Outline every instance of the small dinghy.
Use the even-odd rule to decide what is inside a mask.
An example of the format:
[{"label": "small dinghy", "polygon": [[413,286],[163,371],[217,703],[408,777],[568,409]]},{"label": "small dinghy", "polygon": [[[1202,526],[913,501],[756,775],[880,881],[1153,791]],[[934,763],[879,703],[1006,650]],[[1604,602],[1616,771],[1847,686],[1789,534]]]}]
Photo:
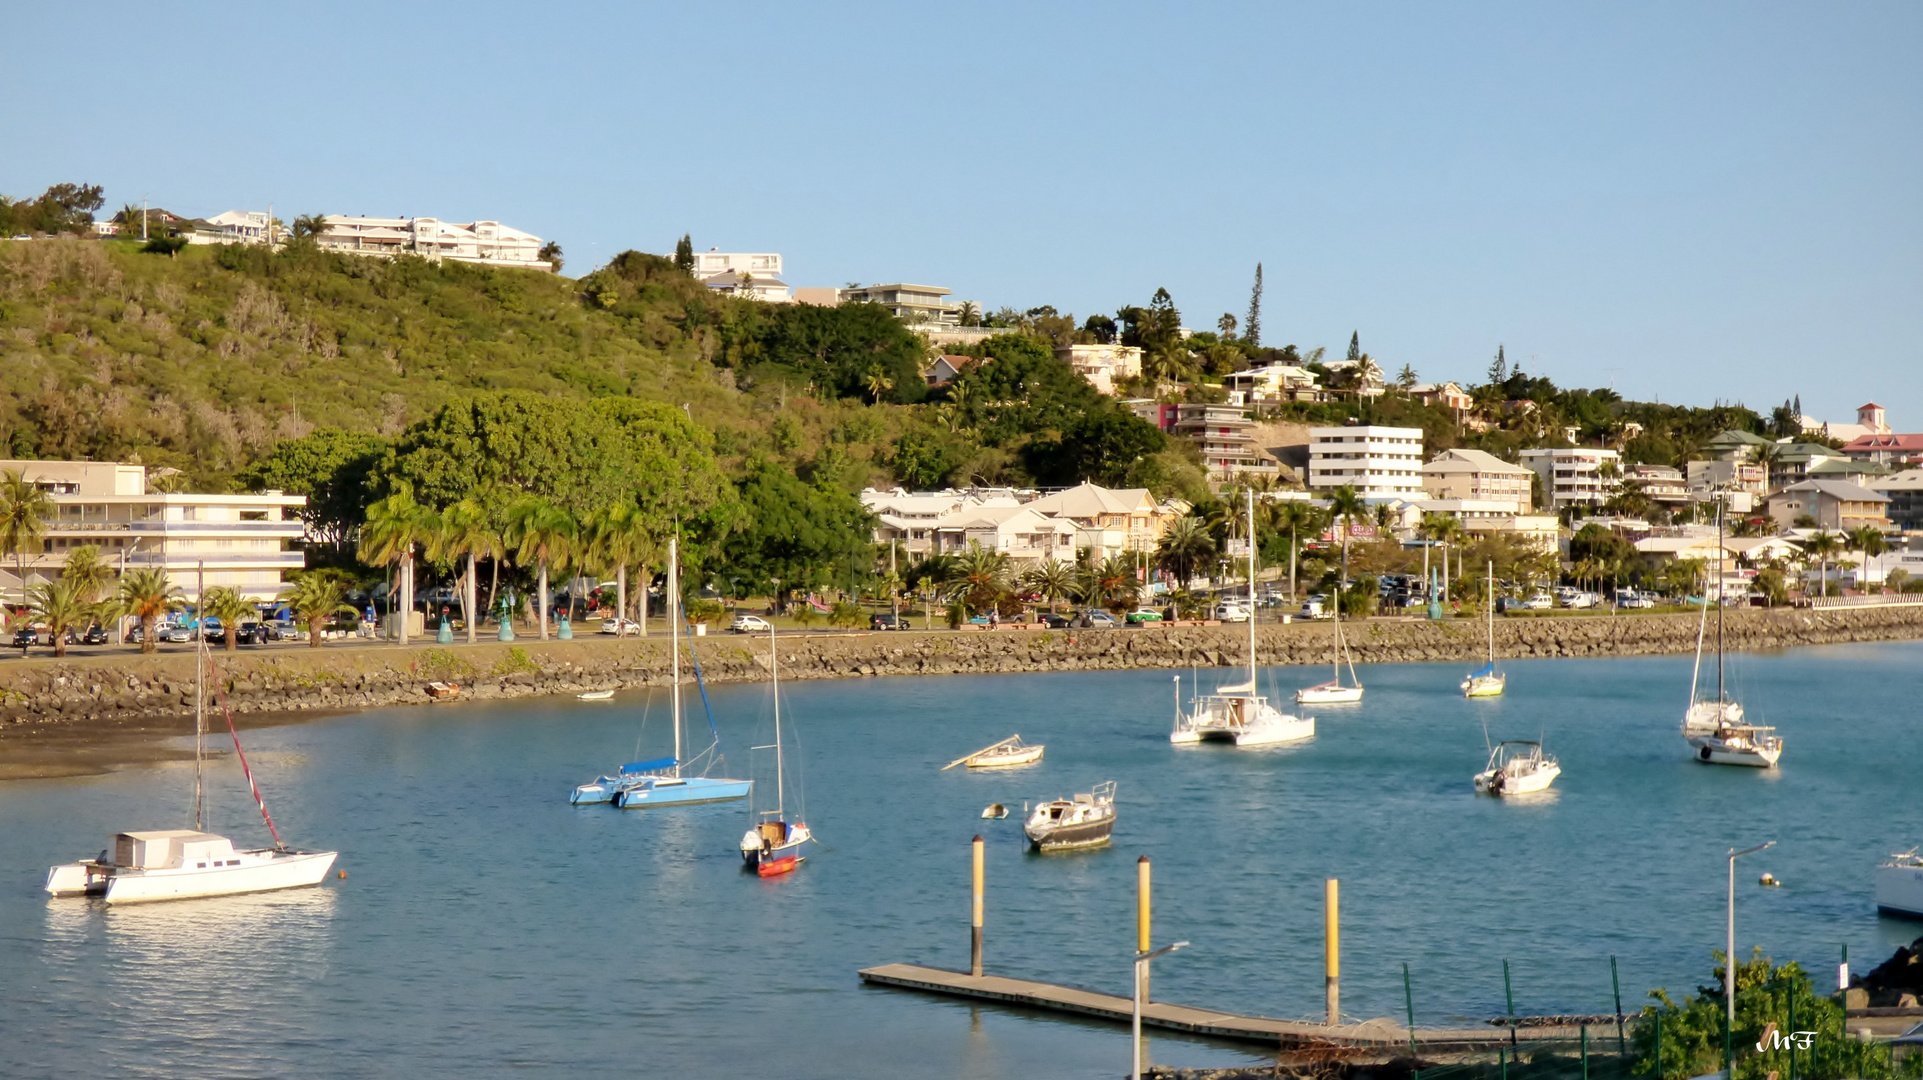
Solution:
[{"label": "small dinghy", "polygon": [[1097,785],[1088,793],[1075,794],[1072,798],[1058,799],[1038,805],[1025,821],[1024,830],[1034,849],[1047,852],[1093,847],[1108,844],[1116,816],[1114,801],[1116,782],[1108,781]]},{"label": "small dinghy", "polygon": [[1005,768],[1021,766],[1035,763],[1043,757],[1045,746],[1041,744],[1025,744],[1018,734],[1007,739],[960,758],[944,766],[943,771],[962,765],[972,769]]},{"label": "small dinghy", "polygon": [[585,692],[577,694],[577,699],[585,701],[601,701],[610,700],[614,695],[615,691],[611,689]]},{"label": "small dinghy", "polygon": [[1000,820],[1005,818],[1010,814],[1005,804],[996,803],[984,808],[981,814],[982,819]]},{"label": "small dinghy", "polygon": [[452,700],[458,697],[461,687],[457,684],[435,681],[427,683],[425,688],[427,693],[432,700],[439,701]]}]

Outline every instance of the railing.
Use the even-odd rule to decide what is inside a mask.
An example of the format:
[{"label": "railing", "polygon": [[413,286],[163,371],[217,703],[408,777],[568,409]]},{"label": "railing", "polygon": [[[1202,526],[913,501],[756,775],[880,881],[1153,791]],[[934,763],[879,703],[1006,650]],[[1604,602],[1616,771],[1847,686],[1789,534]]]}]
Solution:
[{"label": "railing", "polygon": [[50,534],[62,534],[71,532],[164,534],[169,532],[188,533],[242,532],[250,533],[275,531],[275,535],[301,535],[305,530],[305,524],[297,520],[279,520],[243,521],[148,521],[124,522],[54,521],[47,524],[46,531]]},{"label": "railing", "polygon": [[1923,606],[1923,594],[1885,594],[1810,598],[1803,604],[1813,609],[1916,606]]}]

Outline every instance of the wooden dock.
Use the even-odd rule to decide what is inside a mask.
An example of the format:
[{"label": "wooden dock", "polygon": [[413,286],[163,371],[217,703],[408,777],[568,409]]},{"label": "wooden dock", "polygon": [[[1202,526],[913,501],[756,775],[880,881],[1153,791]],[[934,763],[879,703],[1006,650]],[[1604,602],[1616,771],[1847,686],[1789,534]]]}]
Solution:
[{"label": "wooden dock", "polygon": [[[1382,1017],[1354,1024],[1333,1025],[1246,1015],[1152,1001],[1143,1005],[1143,1025],[1288,1049],[1352,1047],[1386,1053],[1407,1052],[1411,1035],[1406,1025]],[[867,983],[1080,1015],[1129,1024],[1134,1008],[1131,998],[1036,981],[989,975],[979,976],[910,964],[891,964],[860,970],[859,975]],[[1466,1029],[1415,1029],[1417,1051],[1425,1053],[1461,1053],[1495,1049],[1512,1041],[1509,1028],[1489,1026]],[[1540,1043],[1578,1039],[1577,1028],[1540,1026],[1519,1028],[1514,1036],[1518,1043]]]}]

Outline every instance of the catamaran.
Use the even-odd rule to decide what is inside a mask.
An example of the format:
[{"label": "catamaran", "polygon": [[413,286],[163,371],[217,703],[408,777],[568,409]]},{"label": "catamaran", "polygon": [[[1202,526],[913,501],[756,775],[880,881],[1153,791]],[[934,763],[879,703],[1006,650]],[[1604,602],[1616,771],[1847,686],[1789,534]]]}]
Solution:
[{"label": "catamaran", "polygon": [[[1332,606],[1334,617],[1334,635],[1332,669],[1332,679],[1325,683],[1297,690],[1295,699],[1298,704],[1339,704],[1360,702],[1364,689],[1355,673],[1353,662],[1342,633],[1340,618],[1343,590],[1339,590],[1336,601]],[[1349,672],[1350,685],[1344,685],[1341,680],[1341,671],[1346,660]]]},{"label": "catamaran", "polygon": [[1493,632],[1494,599],[1493,590],[1494,582],[1492,559],[1488,564],[1487,631],[1488,650],[1486,667],[1469,675],[1460,686],[1465,696],[1471,698],[1501,696],[1506,688],[1506,675],[1497,670],[1494,661]]},{"label": "catamaran", "polygon": [[1682,723],[1682,733],[1701,763],[1768,768],[1778,764],[1784,745],[1774,728],[1745,724],[1743,706],[1728,696],[1725,680],[1724,647],[1723,499],[1720,492],[1717,499],[1718,545],[1716,599],[1718,614],[1716,648],[1717,692],[1714,700],[1699,699],[1698,691],[1711,590],[1705,584],[1689,704]]},{"label": "catamaran", "polygon": [[95,896],[110,904],[244,894],[315,885],[324,879],[339,853],[297,851],[284,845],[253,777],[230,714],[226,717],[239,762],[274,845],[269,848],[236,850],[231,839],[205,831],[204,734],[206,643],[203,635],[196,648],[196,744],[194,779],[194,828],[116,833],[111,849],[90,860],[51,867],[44,888],[54,897]]},{"label": "catamaran", "polygon": [[752,868],[762,877],[776,876],[794,871],[805,858],[801,853],[802,846],[814,838],[805,822],[787,822],[785,811],[785,775],[780,723],[780,705],[778,679],[778,652],[773,625],[769,628],[771,688],[774,720],[774,741],[771,747],[776,753],[777,807],[771,811],[761,812],[750,829],[743,836],[740,847],[745,866]]},{"label": "catamaran", "polygon": [[[692,775],[691,770],[713,768],[717,763],[718,736],[709,717],[712,740],[708,747],[688,760],[682,757],[683,732],[680,629],[682,618],[678,581],[678,540],[669,538],[668,616],[671,632],[672,680],[671,697],[674,756],[625,764],[616,773],[577,787],[569,799],[572,804],[609,803],[623,809],[700,804],[746,798],[752,787],[751,781]],[[706,705],[705,686],[701,694]]]},{"label": "catamaran", "polygon": [[[1178,745],[1208,741],[1229,741],[1240,747],[1272,745],[1309,739],[1315,734],[1315,718],[1286,714],[1268,703],[1267,698],[1257,693],[1256,636],[1254,617],[1249,620],[1249,664],[1246,682],[1217,687],[1213,694],[1196,696],[1186,714],[1181,709],[1179,675],[1176,681],[1176,713],[1170,741]],[[1249,611],[1255,611],[1255,556],[1253,510],[1253,491],[1248,496]]]}]

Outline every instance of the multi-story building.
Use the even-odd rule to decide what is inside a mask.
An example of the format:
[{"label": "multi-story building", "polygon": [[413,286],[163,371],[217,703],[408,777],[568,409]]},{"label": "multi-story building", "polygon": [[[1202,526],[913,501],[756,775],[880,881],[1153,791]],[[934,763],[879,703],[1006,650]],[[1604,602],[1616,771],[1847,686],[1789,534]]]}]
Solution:
[{"label": "multi-story building", "polygon": [[1769,497],[1766,511],[1781,529],[1794,528],[1796,520],[1806,516],[1815,520],[1817,528],[1843,532],[1866,526],[1886,531],[1891,525],[1886,509],[1892,500],[1885,494],[1847,482],[1828,480],[1811,480],[1792,485]]},{"label": "multi-story building", "polygon": [[[303,568],[304,555],[286,545],[304,537],[304,523],[287,512],[305,506],[305,498],[272,491],[258,495],[170,494],[149,491],[145,466],[106,462],[60,461],[0,461],[0,470],[19,470],[25,479],[49,492],[56,511],[47,523],[39,551],[26,554],[24,570],[28,589],[57,577],[71,550],[91,544],[115,568],[160,567],[192,600],[201,586],[231,586],[253,600],[271,600],[280,590],[285,572]],[[0,594],[16,597],[21,586],[12,558],[0,565]]]},{"label": "multi-story building", "polygon": [[1704,443],[1704,451],[1711,459],[1734,461],[1752,461],[1761,448],[1773,445],[1770,440],[1746,431],[1731,429],[1721,432]]},{"label": "multi-story building", "polygon": [[1509,514],[1526,514],[1532,507],[1531,484],[1534,474],[1532,470],[1506,462],[1482,450],[1459,448],[1444,451],[1422,468],[1422,487],[1428,498],[1440,500],[1468,500],[1498,504]]},{"label": "multi-story building", "polygon": [[1056,358],[1068,364],[1075,373],[1082,376],[1102,394],[1113,394],[1118,383],[1141,376],[1143,353],[1142,348],[1112,344],[1072,344],[1057,346],[1054,351]]},{"label": "multi-story building", "polygon": [[1245,473],[1272,476],[1279,474],[1279,465],[1255,445],[1254,426],[1240,406],[1183,402],[1175,406],[1171,434],[1194,445],[1200,453],[1206,472],[1211,479],[1226,480]]},{"label": "multi-story building", "polygon": [[1912,468],[1899,473],[1874,479],[1862,485],[1889,498],[1885,512],[1894,526],[1907,530],[1923,530],[1923,468]]},{"label": "multi-story building", "polygon": [[325,217],[327,229],[315,239],[320,247],[351,254],[390,258],[402,255],[415,255],[431,260],[447,260],[552,272],[552,265],[540,257],[542,238],[491,220],[457,224],[433,218],[381,218],[332,215]]},{"label": "multi-story building", "polygon": [[1882,433],[1862,436],[1845,445],[1841,452],[1852,458],[1898,468],[1906,465],[1923,464],[1923,434]]},{"label": "multi-story building", "polygon": [[1849,457],[1842,452],[1823,444],[1811,443],[1781,443],[1771,466],[1769,481],[1771,490],[1778,490],[1810,478],[1811,469],[1832,461],[1850,461]]},{"label": "multi-story building", "polygon": [[874,540],[881,544],[895,543],[902,554],[920,557],[939,552],[939,532],[942,526],[962,519],[980,510],[1019,507],[1023,501],[1020,493],[1010,490],[985,492],[948,490],[937,492],[909,492],[898,488],[886,492],[868,488],[859,495],[864,507],[875,519]]},{"label": "multi-story building", "polygon": [[1672,510],[1695,502],[1688,479],[1682,471],[1672,467],[1646,464],[1639,464],[1628,467],[1623,478],[1625,482],[1636,482],[1645,497],[1658,504]]},{"label": "multi-story building", "polygon": [[1076,487],[1042,497],[1026,505],[1029,509],[1073,522],[1078,528],[1076,546],[1089,549],[1092,558],[1099,560],[1125,551],[1152,554],[1167,526],[1186,512],[1187,506],[1179,502],[1161,503],[1146,489],[1109,489],[1085,483]]},{"label": "multi-story building", "polygon": [[267,212],[249,211],[227,211],[194,223],[195,229],[187,235],[191,243],[204,244],[265,244],[285,237],[284,230],[276,236],[270,216]]},{"label": "multi-story building", "polygon": [[708,252],[696,254],[691,274],[712,290],[727,295],[773,303],[794,303],[796,298],[782,279],[782,256],[777,253],[723,253],[711,248]]},{"label": "multi-story building", "polygon": [[1718,492],[1728,492],[1730,511],[1746,514],[1761,505],[1769,489],[1769,470],[1766,465],[1749,463],[1747,459],[1720,458],[1687,462],[1685,477],[1688,491],[1693,501],[1710,502]]},{"label": "multi-story building", "polygon": [[1573,448],[1534,448],[1520,451],[1521,463],[1542,477],[1543,494],[1548,501],[1547,509],[1558,512],[1570,506],[1597,507],[1614,495],[1620,486],[1620,454],[1613,450],[1577,447]]},{"label": "multi-story building", "polygon": [[893,283],[854,287],[840,290],[838,296],[840,303],[873,303],[883,305],[900,321],[917,327],[946,328],[959,327],[961,306],[946,300],[953,290],[931,286],[901,283]]},{"label": "multi-story building", "polygon": [[1457,384],[1451,381],[1438,384],[1430,383],[1418,384],[1409,388],[1410,396],[1428,406],[1439,406],[1450,411],[1458,423],[1464,420],[1473,406],[1473,398]]},{"label": "multi-story building", "polygon": [[1327,393],[1319,384],[1318,377],[1308,369],[1298,366],[1272,363],[1258,366],[1225,375],[1222,385],[1232,393],[1241,392],[1245,403],[1279,403],[1301,401],[1318,402],[1327,400]]},{"label": "multi-story building", "polygon": [[1311,427],[1310,436],[1308,486],[1313,490],[1353,486],[1362,497],[1372,502],[1391,500],[1413,501],[1423,499],[1423,431],[1418,428],[1355,425],[1339,427]]}]

